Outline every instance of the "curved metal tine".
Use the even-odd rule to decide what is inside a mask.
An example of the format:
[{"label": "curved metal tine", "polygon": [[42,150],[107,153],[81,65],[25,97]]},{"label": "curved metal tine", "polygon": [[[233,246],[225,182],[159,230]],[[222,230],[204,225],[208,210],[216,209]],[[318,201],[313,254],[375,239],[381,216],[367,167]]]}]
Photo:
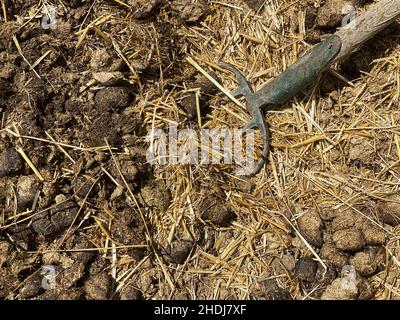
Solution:
[{"label": "curved metal tine", "polygon": [[256,175],[262,168],[267,160],[270,148],[270,136],[269,127],[267,126],[263,116],[262,111],[258,108],[258,112],[254,114],[252,120],[243,128],[242,135],[243,137],[247,132],[248,130],[256,128],[259,130],[261,135],[263,139],[263,148],[262,153],[255,166],[250,174],[247,175],[250,177]]},{"label": "curved metal tine", "polygon": [[239,82],[239,87],[237,88],[231,92],[232,96],[236,97],[243,96],[247,99],[249,99],[254,93],[250,85],[246,79],[243,75],[237,68],[230,64],[226,63],[218,63],[219,66],[232,72],[235,76]]}]

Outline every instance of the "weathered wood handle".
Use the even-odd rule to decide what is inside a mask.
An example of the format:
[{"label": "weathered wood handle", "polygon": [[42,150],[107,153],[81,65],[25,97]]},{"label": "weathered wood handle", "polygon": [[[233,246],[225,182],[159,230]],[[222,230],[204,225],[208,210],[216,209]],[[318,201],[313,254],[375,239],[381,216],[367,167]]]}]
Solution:
[{"label": "weathered wood handle", "polygon": [[333,64],[346,57],[355,51],[363,44],[392,23],[400,16],[400,0],[381,0],[371,6],[368,10],[348,24],[348,25],[342,28],[336,33],[342,40],[342,47],[340,52],[333,61]]}]

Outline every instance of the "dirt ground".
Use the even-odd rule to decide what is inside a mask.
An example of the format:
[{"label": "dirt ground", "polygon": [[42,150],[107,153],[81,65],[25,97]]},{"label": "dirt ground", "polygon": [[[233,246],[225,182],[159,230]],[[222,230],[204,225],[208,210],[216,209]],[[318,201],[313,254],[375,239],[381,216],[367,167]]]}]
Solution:
[{"label": "dirt ground", "polygon": [[[320,82],[266,115],[272,134],[272,148],[266,167],[253,178],[236,176],[233,165],[150,165],[146,159],[146,134],[152,127],[167,129],[170,124],[197,130],[201,128],[242,127],[249,114],[231,102],[225,104],[223,95],[186,59],[191,58],[226,88],[234,89],[233,77],[216,66],[219,61],[229,62],[242,71],[255,89],[279,74],[328,33],[334,33],[346,15],[344,0],[299,1],[291,0],[206,1],[200,0],[74,0],[68,1],[0,0],[0,299],[269,299],[400,299],[400,23],[395,23],[366,44],[360,51],[322,76]],[[56,23],[51,26],[43,9],[56,7]],[[359,14],[374,1],[352,1]]]}]

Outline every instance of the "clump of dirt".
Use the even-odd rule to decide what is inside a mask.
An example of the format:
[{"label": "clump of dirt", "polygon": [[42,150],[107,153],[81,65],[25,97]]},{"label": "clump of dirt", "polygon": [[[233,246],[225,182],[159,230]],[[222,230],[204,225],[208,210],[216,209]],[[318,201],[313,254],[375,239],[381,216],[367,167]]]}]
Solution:
[{"label": "clump of dirt", "polygon": [[378,218],[383,222],[393,226],[396,226],[400,224],[400,196],[396,194],[397,195],[392,195],[387,198],[387,201],[379,201],[378,200],[376,209]]},{"label": "clump of dirt", "polygon": [[114,112],[128,107],[131,102],[133,97],[132,93],[130,89],[126,87],[108,87],[98,91],[95,96],[95,103],[97,108],[100,113],[105,113]]},{"label": "clump of dirt", "polygon": [[27,279],[19,290],[19,297],[22,299],[27,299],[32,298],[42,293],[44,290],[42,286],[42,280],[43,280],[42,276],[38,273],[37,273]]},{"label": "clump of dirt", "polygon": [[171,244],[169,248],[169,252],[167,256],[166,255],[167,259],[176,264],[182,264],[185,262],[193,248],[193,244],[189,241],[183,240],[176,240],[171,243]]},{"label": "clump of dirt", "polygon": [[[129,244],[146,245],[145,228],[144,224],[138,212],[129,208],[122,209],[122,212],[116,217],[112,224],[111,229],[111,235],[112,239],[121,245],[131,245]],[[142,248],[127,248],[122,250],[122,253],[128,254],[128,255],[137,260],[140,260],[146,253],[146,248]]]},{"label": "clump of dirt", "polygon": [[33,203],[37,193],[41,191],[42,184],[36,180],[38,179],[34,176],[21,176],[18,180],[16,190],[17,188],[17,198],[18,208],[22,209],[30,207]]},{"label": "clump of dirt", "polygon": [[193,23],[199,21],[206,13],[207,15],[208,9],[207,2],[203,0],[174,0],[171,5],[173,10],[184,22],[189,23]]},{"label": "clump of dirt", "polygon": [[110,170],[112,174],[121,186],[125,184],[121,176],[122,175],[126,181],[130,183],[134,183],[135,187],[138,183],[138,181],[141,181],[141,176],[146,176],[150,170],[147,164],[146,165],[142,159],[134,159],[129,155],[121,155],[116,158],[116,163],[112,162]]},{"label": "clump of dirt", "polygon": [[21,172],[23,168],[23,162],[19,155],[15,150],[11,148],[7,148],[2,151],[0,155],[0,178],[4,177],[11,176],[15,175]]},{"label": "clump of dirt", "polygon": [[148,17],[154,14],[155,11],[159,8],[163,1],[161,0],[128,0],[128,4],[130,5],[132,10],[133,16],[136,19],[143,19]]},{"label": "clump of dirt", "polygon": [[8,269],[2,268],[0,270],[0,298],[2,299],[6,299],[15,289],[18,285],[19,281],[17,276],[10,273]]},{"label": "clump of dirt", "polygon": [[229,207],[226,203],[225,205],[223,201],[220,197],[214,195],[210,195],[204,199],[201,203],[199,207],[200,214],[202,219],[210,222],[217,226],[221,227],[225,227],[229,226],[231,222],[235,219],[236,215]]},{"label": "clump of dirt", "polygon": [[296,263],[294,269],[294,275],[300,279],[301,280],[307,282],[312,282],[315,280],[316,274],[318,268],[317,264],[312,258],[308,257],[306,257],[299,259]]},{"label": "clump of dirt", "polygon": [[312,245],[320,248],[323,242],[322,234],[323,222],[318,213],[319,212],[313,211],[315,210],[304,213],[298,220],[299,228],[302,234]]},{"label": "clump of dirt", "polygon": [[144,205],[150,208],[155,208],[161,212],[165,212],[168,208],[170,204],[171,200],[171,196],[170,192],[166,187],[164,181],[158,181],[156,182],[152,182],[142,187],[140,191],[141,200]]},{"label": "clump of dirt", "polygon": [[9,42],[12,37],[17,31],[19,27],[19,24],[15,21],[10,21],[6,22],[2,22],[2,23],[0,27],[0,39],[2,44],[8,44],[11,42]]},{"label": "clump of dirt", "polygon": [[72,202],[64,202],[59,204],[54,208],[50,209],[49,213],[45,212],[41,214],[36,216],[32,224],[33,229],[36,233],[47,236],[55,234],[60,232],[66,229],[71,226],[74,220],[77,215],[79,208],[76,203]]},{"label": "clump of dirt", "polygon": [[354,256],[350,258],[349,263],[363,276],[368,276],[375,273],[378,268],[383,262],[383,257],[376,252],[377,250],[372,249],[368,249],[363,251],[357,252]]},{"label": "clump of dirt", "polygon": [[142,300],[143,298],[141,291],[140,291],[132,285],[129,284],[126,286],[121,290],[120,297],[121,300]]},{"label": "clump of dirt", "polygon": [[379,157],[377,156],[379,151],[379,145],[375,146],[371,145],[370,140],[365,138],[359,137],[353,137],[349,139],[349,143],[346,149],[348,153],[347,157],[352,164],[359,167],[364,166],[372,168],[379,166]]},{"label": "clump of dirt", "polygon": [[341,22],[344,16],[343,10],[345,7],[346,2],[343,0],[330,0],[325,2],[325,4],[319,8],[318,13],[316,16],[316,22],[319,27],[325,28],[334,27],[338,26]]},{"label": "clump of dirt", "polygon": [[288,11],[288,15],[284,17],[286,23],[290,25],[290,30],[297,31],[302,27],[299,23],[299,12],[302,12],[304,16],[305,40],[311,43],[316,43],[321,41],[323,35],[329,33],[334,33],[335,29],[345,23],[350,23],[350,12],[355,9],[345,0],[333,0],[323,1],[317,4],[311,0],[310,1],[306,1],[289,6]]},{"label": "clump of dirt", "polygon": [[363,234],[360,230],[347,228],[349,229],[342,229],[337,231],[332,235],[332,239],[336,247],[340,250],[346,252],[355,252],[360,250],[364,248],[365,242],[365,238]]},{"label": "clump of dirt", "polygon": [[106,300],[110,299],[112,283],[112,278],[108,274],[104,273],[100,273],[95,275],[86,281],[84,287],[86,298],[90,300]]},{"label": "clump of dirt", "polygon": [[88,176],[78,176],[73,183],[74,187],[74,192],[77,197],[81,199],[90,198],[94,197],[98,194],[99,190],[98,185],[97,185],[95,180],[92,178]]},{"label": "clump of dirt", "polygon": [[348,264],[349,259],[349,255],[346,253],[339,250],[332,241],[326,241],[323,245],[321,249],[320,254],[322,258],[327,260],[328,261],[333,265],[338,268],[340,268]]},{"label": "clump of dirt", "polygon": [[[369,216],[371,220],[373,216],[369,211],[371,210],[367,207],[360,207],[360,211],[358,213],[351,210],[345,210],[338,214],[332,221],[331,225],[331,229],[333,233],[343,230],[356,229],[363,233],[359,235],[360,238],[364,238],[366,244],[374,246],[383,245],[385,244],[385,233],[383,229],[379,225],[375,224],[367,218]],[[368,214],[363,216],[362,214]]]},{"label": "clump of dirt", "polygon": [[96,252],[89,249],[93,246],[88,238],[84,236],[75,235],[70,237],[67,241],[66,246],[69,250],[85,250],[83,251],[70,251],[70,257],[75,263],[80,264],[87,266],[91,263],[96,256]]},{"label": "clump of dirt", "polygon": [[262,294],[265,298],[267,300],[292,300],[292,298],[289,291],[287,289],[280,287],[276,281],[271,279],[272,280],[267,280],[263,282],[261,286],[263,290]]}]

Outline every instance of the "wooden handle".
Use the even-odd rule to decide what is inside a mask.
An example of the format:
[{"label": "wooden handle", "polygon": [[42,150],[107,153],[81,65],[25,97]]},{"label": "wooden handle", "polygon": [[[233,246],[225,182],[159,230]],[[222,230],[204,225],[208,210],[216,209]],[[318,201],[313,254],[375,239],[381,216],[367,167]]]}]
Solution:
[{"label": "wooden handle", "polygon": [[362,15],[358,16],[351,22],[336,33],[342,40],[342,47],[340,52],[333,61],[333,64],[346,57],[355,51],[363,44],[392,23],[400,16],[400,0],[381,0],[374,4],[365,12]]}]

